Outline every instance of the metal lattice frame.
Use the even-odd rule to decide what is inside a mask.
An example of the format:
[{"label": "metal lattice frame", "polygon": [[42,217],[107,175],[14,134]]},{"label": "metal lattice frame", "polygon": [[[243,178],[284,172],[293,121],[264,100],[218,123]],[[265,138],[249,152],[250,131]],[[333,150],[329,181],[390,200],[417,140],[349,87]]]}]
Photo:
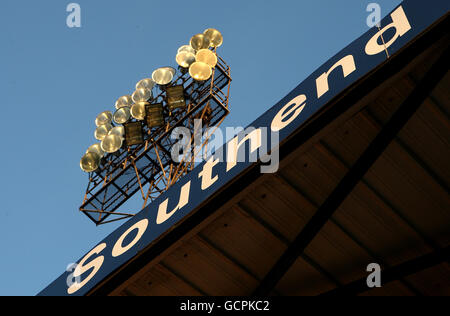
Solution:
[{"label": "metal lattice frame", "polygon": [[[119,208],[135,194],[139,191],[144,201],[143,208],[195,167],[195,158],[201,153],[193,149],[189,158],[185,157],[178,163],[172,160],[171,149],[177,141],[171,138],[172,131],[177,127],[186,127],[190,129],[193,135],[200,131],[194,131],[194,119],[202,119],[203,131],[210,127],[218,127],[229,113],[228,106],[231,80],[230,68],[222,58],[218,56],[218,64],[213,70],[212,78],[204,82],[196,82],[185,71],[177,74],[171,85],[183,85],[186,97],[187,109],[176,109],[170,112],[168,107],[164,106],[165,125],[158,128],[149,128],[145,125],[143,129],[144,133],[144,144],[130,147],[124,147],[118,154],[111,154],[104,158],[98,170],[89,174],[89,181],[80,211],[87,215],[96,225],[114,222],[134,216],[138,212],[118,212]],[[167,106],[167,97],[164,89],[160,89],[158,96],[151,102],[155,104],[162,103]],[[201,147],[207,146],[208,138],[203,140]],[[192,135],[191,144],[194,140]]]}]

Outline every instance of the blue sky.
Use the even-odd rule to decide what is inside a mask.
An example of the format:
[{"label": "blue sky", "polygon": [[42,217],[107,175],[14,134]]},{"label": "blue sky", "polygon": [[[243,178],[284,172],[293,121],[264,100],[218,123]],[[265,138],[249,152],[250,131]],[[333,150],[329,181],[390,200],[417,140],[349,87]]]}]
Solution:
[{"label": "blue sky", "polygon": [[[366,6],[373,1],[379,4],[385,17],[401,0],[282,0],[274,1],[252,0],[206,1],[202,0],[180,1],[131,0],[123,1],[74,1],[81,6],[81,28],[68,28],[66,24],[66,6],[73,1],[53,0],[38,1],[1,0],[0,5],[0,87],[2,106],[3,139],[0,158],[1,179],[0,184],[0,295],[35,295],[63,272],[68,264],[76,261],[121,224],[97,227],[78,211],[87,183],[87,176],[79,169],[79,160],[88,146],[94,143],[95,116],[100,112],[113,109],[115,100],[122,95],[131,93],[136,82],[151,75],[152,71],[161,66],[176,65],[174,58],[178,47],[188,43],[191,36],[210,27],[218,28],[224,36],[224,45],[217,51],[231,66],[233,80],[230,103],[231,113],[223,123],[227,126],[246,126],[278,101],[329,58],[368,30]],[[131,203],[130,208],[139,207],[140,203]]]}]

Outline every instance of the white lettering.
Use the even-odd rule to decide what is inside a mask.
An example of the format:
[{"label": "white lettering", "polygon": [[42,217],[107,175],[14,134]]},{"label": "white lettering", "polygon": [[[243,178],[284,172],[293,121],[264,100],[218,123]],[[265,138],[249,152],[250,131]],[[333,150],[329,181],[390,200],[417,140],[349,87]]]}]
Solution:
[{"label": "white lettering", "polygon": [[183,186],[181,190],[179,202],[178,204],[171,212],[167,213],[168,203],[169,199],[167,199],[163,202],[160,205],[158,210],[157,219],[157,223],[158,225],[163,223],[167,221],[175,212],[187,205],[189,201],[190,189],[191,181],[189,181]]},{"label": "white lettering", "polygon": [[[245,151],[239,150],[246,142],[246,141],[250,141],[251,146],[250,147],[250,153],[248,154],[256,153],[256,150],[261,147],[262,142],[261,137],[261,129],[248,128],[245,132],[245,137],[239,141],[239,135],[234,138],[228,142],[227,147],[227,173],[236,166],[238,161],[243,162],[245,162]],[[256,158],[252,159],[250,156],[249,162],[256,162]],[[238,159],[238,154],[240,154],[240,158]]]},{"label": "white lettering", "polygon": [[[411,28],[411,26],[406,16],[402,6],[399,6],[391,15],[393,22],[382,29],[378,32],[370,39],[365,48],[366,55],[375,55],[382,52],[386,49],[390,47],[398,38],[406,34]],[[385,46],[378,43],[378,39],[390,28],[395,28],[396,32],[392,39],[389,42],[385,43]]]},{"label": "white lettering", "polygon": [[[114,247],[113,246],[112,255],[113,257],[117,257],[123,254],[133,247],[141,238],[145,232],[147,228],[149,223],[148,219],[143,219],[129,228],[117,241]],[[133,231],[137,229],[138,231],[136,236],[125,248],[123,245],[125,238]]]},{"label": "white lettering", "polygon": [[86,261],[92,256],[98,254],[105,249],[107,245],[106,243],[102,243],[96,247],[84,257],[76,267],[75,272],[74,270],[73,276],[75,279],[79,277],[83,274],[91,269],[93,269],[89,275],[80,283],[76,282],[69,287],[67,291],[70,296],[75,293],[79,290],[91,280],[100,269],[104,261],[104,256],[99,256],[90,262],[86,264]]},{"label": "white lettering", "polygon": [[[298,96],[286,104],[277,114],[272,121],[271,128],[273,132],[278,132],[284,128],[292,122],[303,110],[306,105],[306,96],[302,94]],[[287,119],[285,118],[290,117]]]},{"label": "white lettering", "polygon": [[322,97],[325,93],[329,91],[329,86],[328,77],[336,68],[340,66],[343,71],[344,78],[346,77],[356,70],[356,67],[353,55],[348,55],[340,60],[332,66],[328,72],[323,73],[320,77],[316,79],[317,92],[318,98]]}]

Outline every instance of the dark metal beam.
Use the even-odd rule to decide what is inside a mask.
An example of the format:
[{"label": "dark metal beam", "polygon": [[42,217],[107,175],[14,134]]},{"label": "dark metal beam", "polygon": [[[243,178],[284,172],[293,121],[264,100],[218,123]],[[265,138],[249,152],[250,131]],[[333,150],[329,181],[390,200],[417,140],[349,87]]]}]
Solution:
[{"label": "dark metal beam", "polygon": [[[402,212],[395,206],[372,185],[365,179],[362,179],[361,182],[363,184],[387,207],[390,212],[391,212],[401,220],[421,238],[424,242],[426,244],[431,248],[435,250],[439,249],[439,245],[413,223],[412,221],[402,214]],[[350,167],[338,153],[332,150],[329,146],[322,142],[321,145],[325,147],[329,151],[344,165],[349,169]]]},{"label": "dark metal beam", "polygon": [[[290,240],[264,220],[260,216],[260,215],[238,202],[234,207],[245,216],[248,216],[254,220],[271,234],[272,234],[274,238],[278,239],[287,248],[290,244]],[[304,253],[300,255],[300,259],[301,258],[319,273],[326,277],[328,280],[336,286],[341,286],[342,284],[329,272],[309,256]]]},{"label": "dark metal beam", "polygon": [[[443,37],[447,32],[449,24],[449,19],[436,26],[413,42],[396,57],[391,58],[390,62],[384,65],[369,76],[357,84],[357,88],[344,91],[341,98],[331,102],[329,109],[310,124],[295,132],[292,137],[280,145],[280,157],[285,157],[292,153],[336,118],[347,110],[358,101],[386,80],[400,71],[425,49]],[[150,247],[146,248],[130,262],[92,289],[87,295],[108,295],[119,286],[130,278],[138,271],[143,268],[152,260],[163,254],[165,250],[180,240],[190,231],[217,211],[217,205],[223,205],[230,201],[230,197],[240,194],[243,188],[249,186],[257,180],[264,176],[260,171],[260,164],[256,163],[237,177],[232,185],[225,187],[215,195],[204,205],[200,207],[182,223],[174,228]]]},{"label": "dark metal beam", "polygon": [[[341,224],[337,219],[330,218],[330,223],[334,224],[334,225],[353,241],[356,245],[366,252],[368,255],[372,257],[374,261],[382,265],[383,266],[387,266],[387,264],[381,257],[381,256],[375,253],[358,238]],[[308,195],[301,191],[293,184],[281,174],[278,174],[275,178],[284,183],[288,186],[297,194],[308,201],[312,205],[317,209],[318,206]],[[418,290],[413,287],[410,283],[405,280],[400,280],[403,284],[406,287],[412,292],[419,296],[422,295]]]},{"label": "dark metal beam", "polygon": [[414,90],[401,105],[352,167],[329,196],[319,208],[279,260],[266,276],[253,294],[256,296],[267,296],[274,289],[276,285],[323,227],[371,167],[383,153],[387,147],[414,114],[420,106],[447,72],[449,67],[449,61],[448,57],[450,52],[448,47],[426,74]]},{"label": "dark metal beam", "polygon": [[[444,249],[438,250],[434,252],[390,268],[386,269],[381,272],[381,279],[383,285],[406,277],[448,261],[450,260],[450,246]],[[357,295],[370,290],[367,286],[367,281],[365,278],[353,282],[341,287],[339,287],[326,293],[322,294],[322,296],[332,296]]]}]

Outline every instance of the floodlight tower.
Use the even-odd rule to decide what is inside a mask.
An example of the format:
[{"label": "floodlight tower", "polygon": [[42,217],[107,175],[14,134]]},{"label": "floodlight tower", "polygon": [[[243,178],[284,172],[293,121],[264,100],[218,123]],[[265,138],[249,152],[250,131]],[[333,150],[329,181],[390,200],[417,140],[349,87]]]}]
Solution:
[{"label": "floodlight tower", "polygon": [[[200,154],[193,145],[190,153],[186,153],[178,163],[172,159],[171,151],[177,141],[170,137],[176,127],[187,127],[193,135],[212,127],[218,127],[229,113],[228,107],[231,79],[230,68],[217,53],[217,48],[223,44],[223,38],[220,32],[214,29],[207,29],[204,33],[193,36],[189,44],[179,48],[176,57],[178,68],[166,67],[159,68],[152,73],[152,78],[143,79],[136,84],[134,93],[119,98],[115,105],[116,109],[114,113],[107,111],[99,114],[96,120],[95,138],[101,142],[90,146],[81,160],[79,167],[89,175],[88,184],[80,210],[90,218],[97,225],[105,224],[134,216],[137,212],[118,211],[120,207],[135,194],[140,192],[144,207],[156,198],[194,168],[196,156]],[[194,123],[196,119],[201,120],[203,130],[199,131]],[[207,144],[208,139],[203,139],[202,147]],[[188,143],[193,144],[194,135]]]}]

